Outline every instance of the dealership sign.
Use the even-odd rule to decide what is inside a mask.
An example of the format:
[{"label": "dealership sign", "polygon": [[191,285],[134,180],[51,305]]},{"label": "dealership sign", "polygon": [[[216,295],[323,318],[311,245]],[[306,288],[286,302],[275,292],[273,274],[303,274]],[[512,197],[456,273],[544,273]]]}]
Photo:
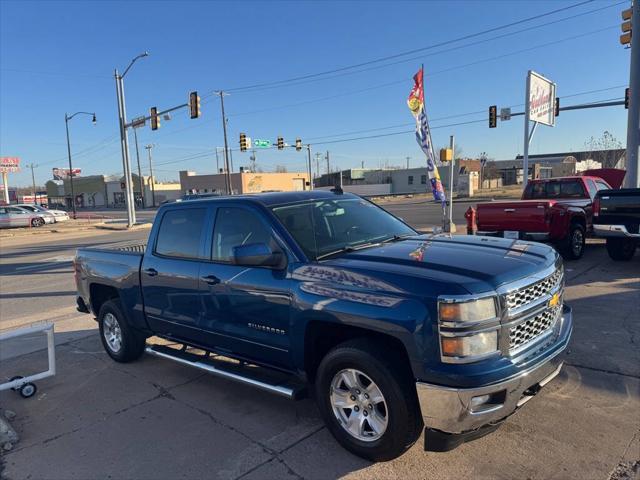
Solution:
[{"label": "dealership sign", "polygon": [[0,157],[0,173],[12,173],[20,171],[20,157]]},{"label": "dealership sign", "polygon": [[556,84],[544,77],[530,70],[527,81],[528,90],[527,91],[527,111],[529,120],[549,126],[554,126],[555,122],[555,118],[554,109],[556,93]]}]

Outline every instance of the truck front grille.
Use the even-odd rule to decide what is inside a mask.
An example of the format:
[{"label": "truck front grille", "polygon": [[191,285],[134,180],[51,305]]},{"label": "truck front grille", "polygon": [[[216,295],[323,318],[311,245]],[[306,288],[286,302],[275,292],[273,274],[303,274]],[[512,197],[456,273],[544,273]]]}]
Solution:
[{"label": "truck front grille", "polygon": [[557,306],[548,308],[534,316],[510,328],[509,335],[509,347],[510,351],[516,350],[546,333],[551,331],[557,319],[562,308],[561,304]]},{"label": "truck front grille", "polygon": [[506,296],[506,305],[509,310],[519,309],[520,308],[535,302],[542,297],[548,294],[556,288],[561,283],[563,275],[563,268],[561,267],[554,271],[551,275],[542,280],[520,289],[509,293]]}]

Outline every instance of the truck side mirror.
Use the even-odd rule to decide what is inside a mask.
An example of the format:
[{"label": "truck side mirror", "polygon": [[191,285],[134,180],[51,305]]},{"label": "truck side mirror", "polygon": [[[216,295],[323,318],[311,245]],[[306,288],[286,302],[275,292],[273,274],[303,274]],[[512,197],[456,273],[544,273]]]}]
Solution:
[{"label": "truck side mirror", "polygon": [[283,251],[274,251],[265,243],[252,243],[233,247],[233,256],[235,265],[246,266],[279,268],[284,268],[286,260]]}]

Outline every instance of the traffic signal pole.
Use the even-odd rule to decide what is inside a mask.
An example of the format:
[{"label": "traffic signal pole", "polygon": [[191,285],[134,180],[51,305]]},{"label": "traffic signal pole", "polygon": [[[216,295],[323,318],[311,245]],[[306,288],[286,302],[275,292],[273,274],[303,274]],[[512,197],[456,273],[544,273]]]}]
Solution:
[{"label": "traffic signal pole", "polygon": [[630,95],[630,100],[628,114],[627,139],[626,162],[626,173],[624,182],[624,186],[628,188],[636,188],[640,187],[640,176],[638,163],[640,154],[639,150],[640,146],[640,0],[634,0],[632,8],[632,26],[636,31],[636,35],[631,35],[630,81],[629,79]]},{"label": "traffic signal pole", "polygon": [[117,95],[121,142],[124,177],[125,177],[125,200],[127,211],[127,224],[130,229],[136,222],[136,216],[133,201],[133,195],[131,182],[130,167],[129,151],[128,134],[126,128],[126,110],[124,97],[123,78],[116,69],[114,75],[115,75]]}]

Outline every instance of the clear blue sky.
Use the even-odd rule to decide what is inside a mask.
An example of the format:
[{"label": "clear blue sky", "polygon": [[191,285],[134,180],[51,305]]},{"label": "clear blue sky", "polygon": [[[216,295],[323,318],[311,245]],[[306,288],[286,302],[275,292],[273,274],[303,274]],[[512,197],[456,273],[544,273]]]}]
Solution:
[{"label": "clear blue sky", "polygon": [[[0,10],[0,153],[38,164],[36,179],[40,185],[51,177],[51,168],[67,166],[64,114],[82,110],[97,112],[98,124],[92,127],[89,117],[77,116],[70,123],[74,164],[86,174],[119,174],[122,170],[113,69],[124,69],[133,56],[148,49],[150,56],[137,62],[125,79],[128,117],[146,113],[151,106],[166,108],[186,101],[189,90],[198,90],[203,98],[203,118],[190,120],[186,111],[178,112],[155,133],[147,127],[138,131],[140,144],[155,143],[154,158],[159,179],[178,179],[177,170],[190,169],[203,173],[215,171],[214,147],[223,145],[219,102],[208,94],[217,89],[229,89],[326,71],[424,47],[578,3],[574,1],[314,2],[173,2],[169,1],[55,2],[1,1]],[[562,105],[622,97],[629,78],[629,52],[618,44],[620,13],[629,3],[595,1],[559,13],[496,32],[397,59],[380,68],[274,88],[232,92],[226,99],[230,147],[238,147],[238,132],[272,140],[280,134],[292,144],[297,136],[313,144],[313,152],[331,150],[332,166],[348,167],[404,164],[408,155],[414,167],[425,163],[412,133],[326,145],[324,141],[409,130],[412,118],[405,102],[416,70],[424,62],[426,75],[426,101],[436,147],[444,146],[453,133],[465,156],[476,156],[484,150],[495,159],[509,159],[522,152],[523,121],[521,116],[490,130],[486,122],[488,105],[506,106],[523,104],[526,72],[532,68],[557,82],[559,96],[619,86],[611,90],[563,99]],[[626,136],[626,112],[622,106],[562,113],[555,128],[540,127],[532,144],[532,153],[583,149],[586,140],[607,130],[624,143]],[[280,163],[292,170],[304,170],[306,155],[291,150],[258,152],[258,165],[268,172]],[[602,10],[565,21],[492,40],[487,39],[596,9]],[[11,175],[11,185],[30,185],[30,172]],[[234,166],[248,164],[248,154],[235,153]],[[439,128],[444,125],[475,120],[482,122]],[[441,118],[471,112],[481,113],[446,119]],[[145,173],[147,168],[146,151],[141,148]],[[135,151],[131,134],[131,152],[135,170]],[[342,134],[380,128],[365,133]]]}]

